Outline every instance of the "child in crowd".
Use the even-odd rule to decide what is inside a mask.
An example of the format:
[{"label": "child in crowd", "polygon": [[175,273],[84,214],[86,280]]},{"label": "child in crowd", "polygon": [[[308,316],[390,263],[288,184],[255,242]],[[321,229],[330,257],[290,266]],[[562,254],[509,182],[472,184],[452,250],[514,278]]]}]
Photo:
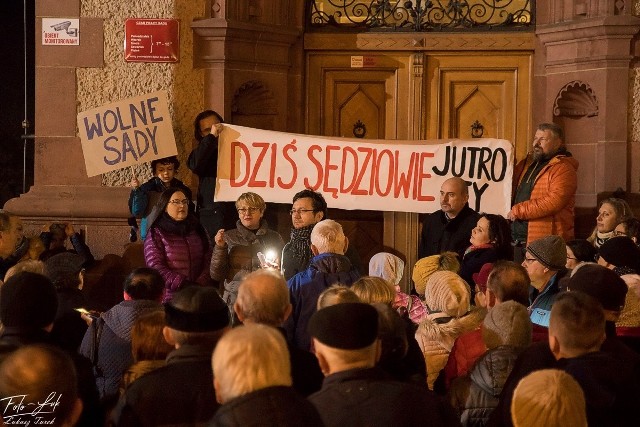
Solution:
[{"label": "child in crowd", "polygon": [[192,213],[194,209],[191,190],[181,181],[174,177],[177,173],[180,163],[176,156],[171,156],[164,158],[155,160],[151,162],[151,166],[153,177],[141,186],[138,177],[134,176],[131,182],[132,189],[128,203],[130,212],[134,217],[141,218],[141,222],[140,231],[142,240],[145,240],[147,229],[147,217],[155,205],[163,191],[169,188],[173,187],[181,190],[190,202],[189,209]]}]

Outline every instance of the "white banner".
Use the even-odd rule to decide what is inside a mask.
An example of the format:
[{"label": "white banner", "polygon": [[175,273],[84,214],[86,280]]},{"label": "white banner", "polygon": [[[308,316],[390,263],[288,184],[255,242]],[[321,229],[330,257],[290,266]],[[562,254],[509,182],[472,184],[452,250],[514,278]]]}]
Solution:
[{"label": "white banner", "polygon": [[324,137],[275,132],[225,124],[219,140],[218,172],[215,201],[235,201],[240,194],[250,191],[258,193],[268,202],[291,203],[294,194],[306,188],[322,192],[330,208],[426,213],[440,209],[439,196],[441,184],[450,177],[457,176],[469,183],[469,205],[478,211],[506,215],[510,209],[511,187],[514,159],[513,146],[510,141],[494,139],[415,141],[403,140],[370,140]]},{"label": "white banner", "polygon": [[166,90],[152,93],[122,100],[80,113],[76,116],[87,172],[89,177],[126,167],[178,154],[168,104]]}]

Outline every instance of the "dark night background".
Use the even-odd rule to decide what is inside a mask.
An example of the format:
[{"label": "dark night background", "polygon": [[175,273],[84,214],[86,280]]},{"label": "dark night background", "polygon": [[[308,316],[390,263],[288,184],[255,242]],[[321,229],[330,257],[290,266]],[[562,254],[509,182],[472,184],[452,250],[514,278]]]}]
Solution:
[{"label": "dark night background", "polygon": [[[24,4],[22,0],[0,0],[0,17],[3,22],[2,40],[0,44],[0,56],[4,65],[0,68],[0,208],[9,199],[22,193],[23,183],[23,133],[22,122],[25,117],[25,104],[23,14]],[[31,125],[27,132],[33,135],[35,122],[34,117],[34,80],[35,76],[34,57],[34,0],[27,0],[27,45],[28,49],[27,66],[27,118]],[[33,181],[33,147],[34,141],[30,139],[27,143],[27,175],[26,184],[27,192]]]}]

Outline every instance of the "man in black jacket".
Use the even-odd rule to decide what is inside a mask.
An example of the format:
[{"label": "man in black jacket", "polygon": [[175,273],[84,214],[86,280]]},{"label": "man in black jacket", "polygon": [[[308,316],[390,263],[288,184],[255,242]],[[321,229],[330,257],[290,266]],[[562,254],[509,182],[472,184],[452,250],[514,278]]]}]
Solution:
[{"label": "man in black jacket", "polygon": [[471,231],[477,224],[479,214],[469,207],[468,202],[469,197],[467,184],[463,179],[455,177],[446,180],[441,186],[440,195],[441,210],[431,213],[424,219],[418,251],[419,258],[440,254],[445,251],[452,251],[458,253],[461,260],[466,248],[470,246]]},{"label": "man in black jacket", "polygon": [[309,397],[327,427],[336,426],[344,427],[369,425],[392,426],[398,427],[419,425],[440,426],[457,426],[459,422],[452,408],[427,389],[413,384],[395,381],[375,365],[380,355],[380,342],[378,338],[378,313],[371,305],[362,303],[343,303],[324,308],[316,312],[311,318],[308,329],[313,338],[316,355],[325,377],[322,389]]},{"label": "man in black jacket", "polygon": [[211,355],[216,344],[228,327],[230,319],[229,311],[226,304],[213,287],[189,286],[176,293],[171,301],[165,305],[166,325],[163,332],[166,341],[176,348],[167,357],[165,366],[146,374],[133,382],[125,392],[112,414],[114,424],[120,426],[155,426],[200,425],[206,423],[214,414],[219,406],[216,402],[214,394]]},{"label": "man in black jacket", "polygon": [[[199,182],[197,198],[197,211],[201,223],[212,241],[219,229],[226,228],[232,228],[236,218],[232,215],[225,219],[225,212],[235,212],[235,204],[214,202],[214,197],[217,174],[218,148],[218,134],[220,130],[219,124],[224,123],[222,116],[213,110],[205,110],[197,115],[194,121],[194,136],[198,144],[190,153],[187,164],[188,168],[199,177]],[[230,226],[224,227],[228,221]]]}]

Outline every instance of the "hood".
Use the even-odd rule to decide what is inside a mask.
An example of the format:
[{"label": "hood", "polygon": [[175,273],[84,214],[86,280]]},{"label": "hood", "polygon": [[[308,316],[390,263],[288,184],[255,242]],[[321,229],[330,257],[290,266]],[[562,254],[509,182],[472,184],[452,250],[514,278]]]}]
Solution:
[{"label": "hood", "polygon": [[479,358],[469,374],[470,379],[478,386],[487,393],[492,396],[498,398],[507,379],[512,370],[516,360],[521,350],[512,346],[499,346],[489,351]]},{"label": "hood", "polygon": [[310,267],[322,273],[333,273],[348,272],[352,269],[352,265],[349,259],[343,255],[332,253],[324,253],[316,256],[311,260]]},{"label": "hood", "polygon": [[464,316],[458,318],[454,318],[445,323],[438,323],[427,316],[419,324],[416,332],[416,336],[420,335],[422,339],[433,341],[438,341],[447,351],[451,351],[454,342],[457,337],[466,332],[473,330],[479,326],[487,313],[485,309],[477,307],[472,307],[471,311]]},{"label": "hood", "polygon": [[146,312],[162,309],[162,305],[158,302],[149,300],[130,300],[121,302],[106,312],[101,315],[105,323],[117,336],[126,341],[131,341],[131,331],[134,321],[140,316]]}]

